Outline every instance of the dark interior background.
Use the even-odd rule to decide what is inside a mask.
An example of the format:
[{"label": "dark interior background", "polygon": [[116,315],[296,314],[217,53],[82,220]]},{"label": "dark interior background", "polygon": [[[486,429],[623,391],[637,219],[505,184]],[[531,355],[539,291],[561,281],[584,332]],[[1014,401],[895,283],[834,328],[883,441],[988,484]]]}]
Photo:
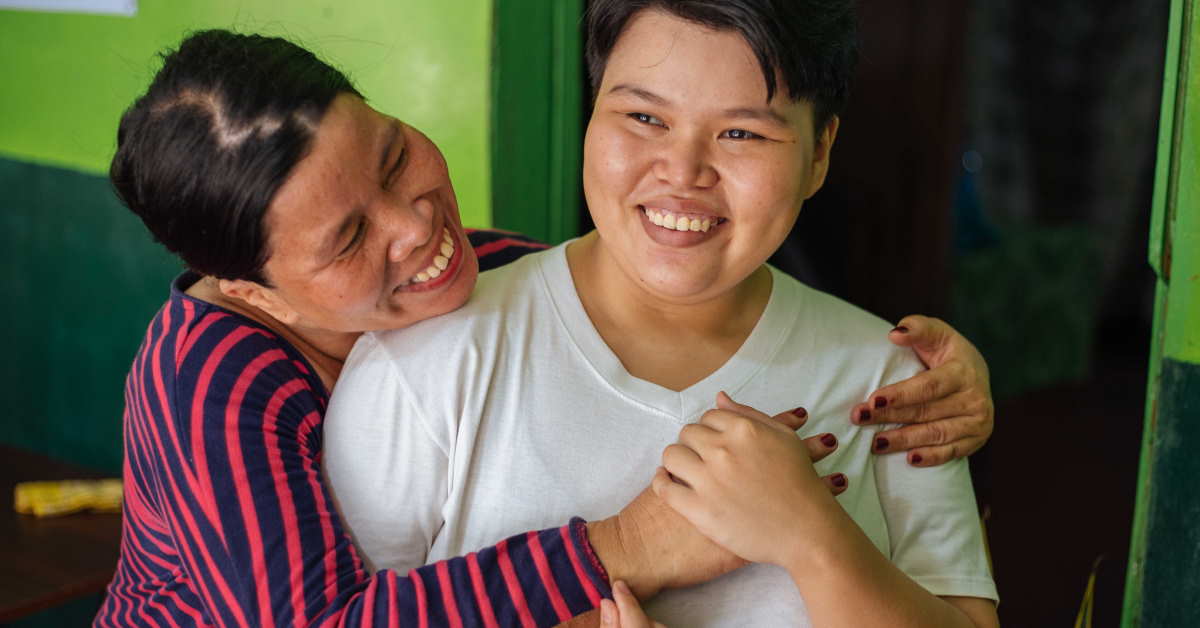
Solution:
[{"label": "dark interior background", "polygon": [[[859,0],[861,60],[851,102],[844,113],[828,182],[804,207],[793,233],[771,262],[807,282],[892,321],[914,312],[945,318],[975,343],[989,362],[997,408],[995,435],[970,462],[986,524],[1005,626],[1070,625],[1079,610],[1090,574],[1096,574],[1095,626],[1119,623],[1134,501],[1150,339],[1154,278],[1146,258],[1168,3],[1107,0]],[[592,228],[584,208],[582,230]]]}]

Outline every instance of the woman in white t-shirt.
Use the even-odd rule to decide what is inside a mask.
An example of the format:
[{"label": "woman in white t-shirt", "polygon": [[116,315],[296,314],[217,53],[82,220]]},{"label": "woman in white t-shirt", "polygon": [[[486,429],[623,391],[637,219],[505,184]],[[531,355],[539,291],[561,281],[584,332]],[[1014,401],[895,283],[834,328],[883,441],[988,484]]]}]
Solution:
[{"label": "woman in white t-shirt", "polygon": [[[511,530],[529,529],[569,513],[596,517],[621,506],[643,485],[659,458],[680,483],[659,472],[656,489],[720,545],[744,558],[779,565],[751,565],[696,587],[667,591],[650,602],[650,613],[675,626],[812,625],[994,625],[994,592],[964,460],[929,468],[929,457],[875,455],[894,447],[895,431],[883,431],[905,379],[921,370],[915,357],[884,342],[886,323],[765,265],[793,226],[802,204],[823,184],[854,59],[854,17],[848,2],[737,0],[592,0],[588,17],[588,62],[597,95],[584,147],[584,187],[596,232],[483,275],[464,308],[402,330],[365,334],[356,342],[329,408],[325,437],[328,478],[356,540],[374,564],[398,569],[465,552]],[[816,469],[793,431],[762,427],[765,415],[724,398],[710,411],[719,390],[774,413],[803,402],[812,412],[805,429],[832,451]],[[835,501],[819,478],[830,475],[841,496]],[[648,595],[632,573],[624,572],[634,593]],[[403,505],[379,495],[404,495]]]},{"label": "woman in white t-shirt", "polygon": [[[673,390],[684,390],[723,366],[758,325],[779,280],[764,263],[789,233],[803,204],[824,182],[854,59],[854,16],[849,2],[665,1],[634,3],[598,0],[590,7],[588,57],[596,98],[585,144],[584,188],[597,230],[567,247],[566,256],[578,295],[593,325],[630,374]],[[657,493],[714,541],[749,561],[774,564],[785,569],[802,596],[812,625],[901,625],[996,626],[994,594],[971,586],[937,596],[926,589],[938,580],[936,568],[918,584],[914,574],[927,563],[950,565],[960,557],[938,555],[937,531],[916,534],[928,546],[901,571],[824,487],[794,432],[771,425],[764,414],[721,395],[716,408],[680,432],[679,443],[666,448],[654,486]],[[889,505],[890,511],[924,509],[923,496],[937,503],[941,484],[933,484],[913,501]],[[880,498],[886,503],[895,478],[878,477]],[[645,621],[626,603],[626,623]],[[868,377],[869,364],[844,377]],[[837,333],[837,325],[813,329],[811,333]]]}]

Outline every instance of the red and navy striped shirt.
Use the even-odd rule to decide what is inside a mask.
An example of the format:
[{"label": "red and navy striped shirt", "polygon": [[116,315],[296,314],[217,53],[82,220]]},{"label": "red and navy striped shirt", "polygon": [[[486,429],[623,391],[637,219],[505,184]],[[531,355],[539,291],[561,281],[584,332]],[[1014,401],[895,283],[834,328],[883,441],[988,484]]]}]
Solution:
[{"label": "red and navy striped shirt", "polygon": [[[123,535],[119,566],[96,620],[96,626],[549,626],[596,607],[609,590],[606,576],[588,544],[582,519],[551,529],[518,535],[474,553],[402,573],[385,570],[368,574],[339,519],[321,478],[322,422],[329,394],[297,349],[257,322],[183,293],[197,276],[185,274],[173,283],[170,298],[150,324],[126,383]],[[484,270],[545,247],[511,234],[480,231],[469,234]]]}]

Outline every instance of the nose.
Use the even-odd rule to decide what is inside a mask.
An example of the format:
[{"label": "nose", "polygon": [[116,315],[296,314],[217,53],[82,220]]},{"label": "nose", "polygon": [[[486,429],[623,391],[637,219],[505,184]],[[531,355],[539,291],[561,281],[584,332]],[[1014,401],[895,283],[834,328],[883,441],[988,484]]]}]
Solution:
[{"label": "nose", "polygon": [[702,138],[679,135],[666,141],[655,163],[655,174],[662,181],[678,189],[710,187],[716,183],[719,177],[712,163],[709,145]]},{"label": "nose", "polygon": [[388,260],[393,263],[405,260],[417,249],[429,242],[432,235],[435,207],[429,199],[421,197],[406,205],[401,205],[388,212],[387,225],[390,240],[387,249]]}]

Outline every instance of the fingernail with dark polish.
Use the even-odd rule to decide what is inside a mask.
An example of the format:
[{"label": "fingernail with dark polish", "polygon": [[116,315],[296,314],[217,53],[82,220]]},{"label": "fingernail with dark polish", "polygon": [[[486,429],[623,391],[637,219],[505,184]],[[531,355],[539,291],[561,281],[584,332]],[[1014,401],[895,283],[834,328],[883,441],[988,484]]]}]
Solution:
[{"label": "fingernail with dark polish", "polygon": [[792,411],[792,414],[799,418],[805,418],[808,414],[805,408],[799,407]]},{"label": "fingernail with dark polish", "polygon": [[910,460],[911,464],[919,464],[924,460],[920,454],[915,453],[911,455]]},{"label": "fingernail with dark polish", "polygon": [[886,407],[888,402],[886,398],[882,396],[877,396],[874,400],[874,407],[878,409]]},{"label": "fingernail with dark polish", "polygon": [[876,451],[880,451],[884,450],[888,448],[889,442],[886,438],[880,437],[875,440],[875,447]]},{"label": "fingernail with dark polish", "polygon": [[847,482],[846,478],[843,474],[839,473],[832,476],[831,480],[832,484],[836,487],[842,487],[846,486]]},{"label": "fingernail with dark polish", "polygon": [[826,446],[831,448],[837,446],[837,441],[836,437],[832,434],[827,433],[823,435],[820,439],[822,443]]},{"label": "fingernail with dark polish", "polygon": [[867,409],[860,410],[858,419],[860,423],[865,423],[871,420],[871,412]]},{"label": "fingernail with dark polish", "polygon": [[902,334],[907,334],[909,331],[907,327],[905,326],[896,326],[892,331],[901,333]]}]

